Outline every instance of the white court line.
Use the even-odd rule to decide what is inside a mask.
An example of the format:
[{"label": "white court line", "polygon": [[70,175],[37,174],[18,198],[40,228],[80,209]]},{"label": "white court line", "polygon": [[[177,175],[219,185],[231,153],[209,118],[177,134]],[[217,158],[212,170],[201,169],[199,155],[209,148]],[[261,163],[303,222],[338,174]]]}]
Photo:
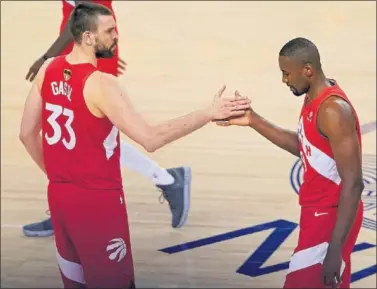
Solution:
[{"label": "white court line", "polygon": [[376,121],[371,121],[373,122],[366,123],[360,126],[361,134],[365,134],[376,130]]}]

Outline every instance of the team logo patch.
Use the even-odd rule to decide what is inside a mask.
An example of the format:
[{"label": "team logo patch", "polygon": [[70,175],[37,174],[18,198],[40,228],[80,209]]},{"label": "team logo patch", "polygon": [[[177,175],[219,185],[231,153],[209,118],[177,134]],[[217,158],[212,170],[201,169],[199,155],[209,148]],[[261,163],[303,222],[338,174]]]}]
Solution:
[{"label": "team logo patch", "polygon": [[64,80],[67,81],[70,79],[71,79],[72,75],[72,72],[68,69],[64,69]]},{"label": "team logo patch", "polygon": [[109,256],[110,261],[111,260],[115,260],[118,262],[119,262],[126,256],[127,252],[127,248],[125,243],[123,239],[121,238],[115,238],[111,240],[107,246],[106,249],[107,252],[111,252]]},{"label": "team logo patch", "polygon": [[[365,154],[363,157],[363,179],[365,186],[364,190],[362,194],[362,198],[364,205],[364,210],[363,227],[372,230],[376,230],[376,155],[369,154]],[[300,158],[293,165],[290,174],[290,179],[291,185],[295,192],[298,194],[301,186],[303,182],[303,176],[304,172]],[[369,133],[367,132],[375,131],[376,127],[376,121],[366,124],[361,127],[362,134]]]}]

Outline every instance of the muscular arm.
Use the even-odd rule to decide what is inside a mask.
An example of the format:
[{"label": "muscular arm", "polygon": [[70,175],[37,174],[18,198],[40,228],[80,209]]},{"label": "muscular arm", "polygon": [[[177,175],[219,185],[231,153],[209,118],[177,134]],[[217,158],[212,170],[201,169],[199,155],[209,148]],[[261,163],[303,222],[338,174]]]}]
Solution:
[{"label": "muscular arm", "polygon": [[43,81],[45,70],[50,61],[49,59],[41,68],[38,73],[34,81],[30,90],[24,106],[24,111],[22,117],[19,138],[25,147],[31,157],[44,173],[46,173],[43,156],[42,147],[42,138],[40,133],[41,129],[42,101],[41,94],[41,85]]},{"label": "muscular arm", "polygon": [[260,134],[277,146],[285,150],[298,157],[300,157],[298,137],[296,132],[284,129],[277,126],[269,122],[256,113],[252,112],[253,116],[252,117],[252,121],[249,125]]},{"label": "muscular arm", "polygon": [[[101,73],[97,73],[87,81],[86,87],[91,87],[90,90],[84,90],[84,94],[87,95],[86,101],[93,104],[100,111],[109,118],[112,123],[122,132],[141,145],[149,152],[153,152],[163,146],[189,134],[194,131],[202,127],[218,116],[218,111],[223,107],[223,103],[219,99],[223,91],[222,89],[215,98],[216,105],[200,110],[198,110],[185,116],[171,120],[165,122],[157,125],[149,125],[140,114],[135,110],[126,93],[120,86],[116,78],[111,75]],[[224,106],[224,111],[230,115],[241,115],[245,113],[241,109],[246,109],[250,106],[242,103],[250,102],[245,99],[227,103],[225,105],[238,105],[238,107],[232,107]]]},{"label": "muscular arm", "polygon": [[330,244],[330,248],[336,248],[341,249],[349,233],[355,218],[364,186],[362,176],[362,168],[361,153],[356,128],[355,119],[350,105],[345,101],[337,97],[332,97],[323,103],[318,115],[318,126],[320,130],[329,140],[342,184],[341,190],[336,224]]}]

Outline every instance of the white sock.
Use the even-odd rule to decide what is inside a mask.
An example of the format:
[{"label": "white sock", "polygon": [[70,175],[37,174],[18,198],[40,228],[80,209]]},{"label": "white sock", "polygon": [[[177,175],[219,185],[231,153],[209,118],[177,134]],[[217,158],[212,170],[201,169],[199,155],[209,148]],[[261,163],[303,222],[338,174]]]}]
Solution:
[{"label": "white sock", "polygon": [[143,154],[138,150],[134,147],[122,140],[121,139],[120,150],[120,161],[121,167],[130,169],[141,173],[148,178],[151,178],[153,183],[156,185],[168,185],[173,183],[174,179],[171,174],[168,173],[166,169],[162,168],[155,162],[147,156]]}]

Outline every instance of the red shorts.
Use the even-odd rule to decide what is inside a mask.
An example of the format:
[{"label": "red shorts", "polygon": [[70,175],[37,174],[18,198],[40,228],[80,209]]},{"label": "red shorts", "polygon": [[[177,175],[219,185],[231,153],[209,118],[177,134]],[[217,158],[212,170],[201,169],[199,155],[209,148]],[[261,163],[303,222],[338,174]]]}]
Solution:
[{"label": "red shorts", "polygon": [[[97,69],[102,72],[114,75],[114,76],[118,76],[118,70],[119,50],[117,45],[115,51],[113,58],[98,58],[97,61]],[[71,42],[64,51],[61,52],[60,55],[65,55],[70,53],[73,47],[73,42]]]},{"label": "red shorts", "polygon": [[134,288],[134,272],[127,213],[125,203],[124,195],[122,190],[88,190],[69,183],[50,183],[48,187],[48,199],[55,236],[57,260],[65,288],[78,288],[82,287],[89,288]]},{"label": "red shorts", "polygon": [[[322,273],[322,266],[332,234],[336,222],[337,212],[337,207],[308,207],[301,209],[300,230],[298,244],[291,258],[289,267],[284,286],[284,288],[328,288],[323,284]],[[363,205],[361,201],[352,229],[344,246],[342,253],[341,282],[339,288],[350,288],[351,274],[351,254],[355,244],[362,224],[363,212]]]}]

